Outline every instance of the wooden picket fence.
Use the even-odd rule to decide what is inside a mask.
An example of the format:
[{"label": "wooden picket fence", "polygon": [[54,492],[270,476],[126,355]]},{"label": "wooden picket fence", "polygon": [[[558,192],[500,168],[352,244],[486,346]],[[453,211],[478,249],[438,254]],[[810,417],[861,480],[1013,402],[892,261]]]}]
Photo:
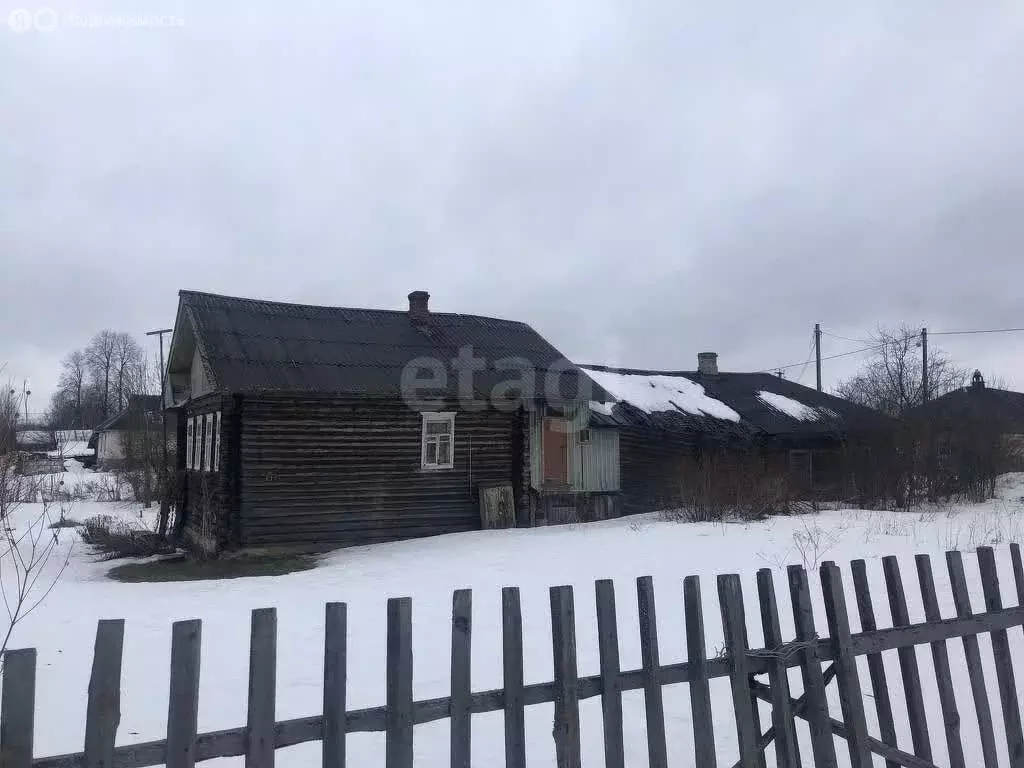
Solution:
[{"label": "wooden picket fence", "polygon": [[[741,768],[764,768],[766,746],[773,742],[778,766],[836,766],[836,737],[846,741],[852,766],[868,768],[876,754],[889,766],[934,767],[915,645],[930,644],[950,768],[979,765],[979,757],[964,754],[946,643],[958,637],[963,643],[985,768],[1000,764],[977,635],[990,633],[1010,767],[1024,766],[1024,740],[1007,632],[1024,624],[1024,607],[1002,607],[994,551],[984,547],[977,551],[986,611],[973,614],[960,552],[945,554],[957,616],[941,618],[929,557],[917,556],[916,564],[926,621],[911,624],[898,562],[891,556],[882,561],[893,627],[878,629],[864,560],[853,561],[851,571],[862,632],[852,634],[839,567],[828,561],[820,569],[829,636],[816,634],[807,572],[795,565],[787,571],[796,637],[783,640],[771,570],[757,572],[759,606],[766,648],[749,649],[740,577],[720,575],[717,582],[725,642],[725,654],[708,658],[699,581],[695,575],[683,580],[687,661],[660,664],[652,579],[637,579],[642,668],[625,672],[620,668],[614,592],[611,580],[596,581],[600,673],[582,677],[577,674],[573,589],[564,585],[550,588],[554,680],[524,685],[523,632],[518,588],[503,589],[503,688],[476,692],[470,687],[471,592],[463,589],[453,595],[450,696],[414,702],[411,601],[405,597],[387,601],[386,705],[351,711],[346,706],[346,605],[327,604],[322,715],[281,721],[275,719],[276,615],[273,608],[252,613],[247,725],[198,735],[201,622],[184,620],[173,625],[167,739],[115,747],[120,711],[123,620],[99,622],[88,699],[83,753],[33,759],[33,729],[36,652],[32,649],[7,652],[0,701],[0,768],[141,768],[158,765],[182,768],[216,757],[244,756],[247,767],[264,768],[274,765],[275,749],[320,740],[324,767],[345,766],[347,733],[386,732],[386,768],[412,768],[414,725],[445,719],[450,720],[450,764],[455,768],[469,767],[473,714],[503,711],[506,766],[525,768],[525,707],[554,702],[553,746],[560,768],[581,766],[579,701],[601,696],[605,766],[624,768],[622,691],[644,691],[649,765],[666,768],[668,749],[661,688],[671,684],[688,683],[693,723],[694,764],[717,766],[715,730],[724,724],[712,714],[709,680],[729,678]],[[897,650],[914,753],[899,750],[882,651]],[[880,735],[869,735],[856,659],[866,655]],[[813,762],[800,758],[795,718],[809,721]],[[1019,604],[1024,604],[1024,574],[1019,547],[1010,548]],[[829,713],[825,687],[834,679],[840,688],[841,720]],[[786,670],[795,667],[802,673],[803,695],[793,699]],[[762,731],[757,701],[770,704],[771,725]]]}]

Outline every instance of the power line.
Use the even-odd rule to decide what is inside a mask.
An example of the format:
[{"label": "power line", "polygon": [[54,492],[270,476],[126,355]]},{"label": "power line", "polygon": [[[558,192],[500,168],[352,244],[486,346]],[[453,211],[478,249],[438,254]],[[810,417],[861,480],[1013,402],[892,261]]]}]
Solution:
[{"label": "power line", "polygon": [[1015,332],[1024,332],[1024,328],[1001,328],[999,329],[965,330],[953,331],[945,331],[941,332],[929,331],[929,335],[966,335]]},{"label": "power line", "polygon": [[[873,346],[859,349],[843,353],[822,357],[822,361],[830,360],[853,355],[869,351],[874,351],[882,348],[885,344],[880,344]],[[774,367],[770,370],[785,370],[809,364],[801,362],[788,365]]]},{"label": "power line", "polygon": [[871,343],[871,339],[859,338],[852,338],[839,335],[821,328],[822,333],[833,338],[856,343],[865,344]]}]

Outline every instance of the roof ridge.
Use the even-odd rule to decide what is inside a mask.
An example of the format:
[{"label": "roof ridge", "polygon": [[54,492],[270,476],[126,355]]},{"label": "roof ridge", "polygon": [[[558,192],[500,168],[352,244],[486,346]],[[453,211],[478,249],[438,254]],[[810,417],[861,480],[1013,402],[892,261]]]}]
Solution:
[{"label": "roof ridge", "polygon": [[[408,311],[404,309],[395,309],[364,307],[354,307],[335,305],[310,304],[297,302],[285,302],[277,300],[237,296],[185,289],[179,289],[179,299],[184,300],[188,297],[195,296],[237,302],[244,304],[265,304],[288,308],[317,310],[384,313],[396,315],[406,315]],[[431,310],[431,316],[479,319],[530,327],[526,322],[485,315],[449,312],[438,312]]]}]

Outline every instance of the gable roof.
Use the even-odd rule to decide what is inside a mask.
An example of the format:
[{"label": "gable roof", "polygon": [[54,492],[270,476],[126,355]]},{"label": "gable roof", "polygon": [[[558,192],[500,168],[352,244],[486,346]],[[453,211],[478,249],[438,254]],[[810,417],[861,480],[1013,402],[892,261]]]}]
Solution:
[{"label": "gable roof", "polygon": [[1003,434],[1024,434],[1024,393],[988,387],[981,384],[956,389],[917,407],[913,413],[917,416],[940,422],[951,422],[963,418],[968,418],[978,423],[997,425]]},{"label": "gable roof", "polygon": [[706,374],[696,372],[619,368],[590,364],[580,366],[621,401],[611,408],[595,407],[594,426],[617,424],[637,426],[650,426],[676,431],[711,433],[718,436],[759,435],[782,437],[829,435],[837,432],[880,426],[885,420],[881,414],[837,397],[770,374],[725,372]]},{"label": "gable roof", "polygon": [[99,434],[106,431],[125,431],[138,428],[140,421],[140,416],[148,415],[152,417],[160,414],[162,403],[161,395],[130,395],[128,402],[128,406],[123,410],[112,415],[98,425],[92,430],[87,442],[87,447],[95,449]]},{"label": "gable roof", "polygon": [[[401,396],[410,365],[425,359],[433,360],[444,380],[441,387],[418,385],[418,395],[459,397],[459,370],[453,363],[463,349],[484,361],[484,369],[471,371],[474,397],[489,398],[497,385],[518,379],[520,375],[503,367],[512,358],[528,364],[534,371],[536,395],[551,400],[609,400],[609,396],[526,323],[472,315],[431,312],[426,327],[414,323],[407,311],[315,306],[274,302],[180,290],[178,319],[172,342],[172,357],[182,366],[185,355],[173,349],[178,339],[193,336],[204,360],[214,389],[225,392],[273,392]],[[552,392],[546,392],[545,379],[551,371]]]}]

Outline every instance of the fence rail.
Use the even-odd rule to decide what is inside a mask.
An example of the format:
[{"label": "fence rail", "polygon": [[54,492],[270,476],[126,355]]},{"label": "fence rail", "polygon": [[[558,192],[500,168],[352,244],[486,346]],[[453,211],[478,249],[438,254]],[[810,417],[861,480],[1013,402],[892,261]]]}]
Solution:
[{"label": "fence rail", "polygon": [[[119,719],[124,620],[99,621],[89,688],[83,752],[33,759],[36,661],[35,649],[7,651],[0,695],[0,768],[141,768],[158,765],[185,768],[211,758],[243,756],[249,768],[273,767],[276,749],[320,740],[324,766],[345,766],[348,733],[385,732],[387,768],[412,768],[414,725],[450,719],[452,768],[469,767],[473,714],[503,711],[506,766],[525,767],[525,707],[543,703],[554,704],[553,746],[560,768],[581,766],[579,701],[601,696],[605,766],[624,768],[622,693],[631,690],[644,691],[648,758],[651,768],[668,766],[662,687],[685,682],[689,686],[696,765],[716,765],[715,728],[708,681],[729,679],[742,768],[764,768],[765,748],[773,742],[778,766],[801,766],[795,720],[809,722],[813,766],[836,766],[835,735],[845,739],[854,768],[870,768],[873,754],[885,758],[887,767],[934,768],[915,646],[930,645],[950,767],[966,766],[946,642],[962,639],[977,717],[984,768],[999,764],[977,634],[990,633],[1010,767],[1024,767],[1024,741],[1007,630],[1024,625],[1024,570],[1018,545],[1010,545],[1018,607],[1002,606],[994,553],[989,547],[977,550],[986,611],[973,614],[960,552],[945,554],[957,616],[941,619],[929,557],[920,554],[915,561],[927,621],[911,624],[899,564],[892,556],[882,562],[893,627],[878,629],[864,560],[852,561],[851,573],[862,632],[852,634],[840,570],[833,562],[820,568],[828,635],[817,635],[806,569],[795,565],[786,569],[796,637],[783,640],[771,569],[757,573],[758,604],[766,648],[750,648],[740,577],[720,575],[717,582],[726,653],[708,658],[699,577],[689,575],[683,582],[687,658],[683,663],[660,664],[652,579],[637,579],[642,666],[637,670],[620,669],[614,586],[608,579],[595,582],[600,673],[582,677],[577,674],[573,588],[561,585],[550,589],[554,674],[551,682],[524,684],[523,630],[518,587],[502,590],[502,688],[475,692],[469,687],[473,600],[469,589],[453,593],[450,696],[418,701],[413,700],[412,603],[408,597],[388,600],[386,704],[352,711],[346,707],[347,616],[345,603],[327,604],[322,715],[279,721],[275,717],[277,619],[272,607],[252,612],[247,723],[243,727],[198,734],[201,621],[180,621],[173,624],[167,734],[164,740],[115,747]],[[882,651],[897,650],[914,753],[899,750]],[[869,735],[856,659],[865,655],[881,737]],[[835,679],[842,704],[841,720],[829,712],[825,688]],[[786,670],[800,668],[804,694],[793,699]],[[770,704],[771,724],[762,731],[758,700]]]}]

